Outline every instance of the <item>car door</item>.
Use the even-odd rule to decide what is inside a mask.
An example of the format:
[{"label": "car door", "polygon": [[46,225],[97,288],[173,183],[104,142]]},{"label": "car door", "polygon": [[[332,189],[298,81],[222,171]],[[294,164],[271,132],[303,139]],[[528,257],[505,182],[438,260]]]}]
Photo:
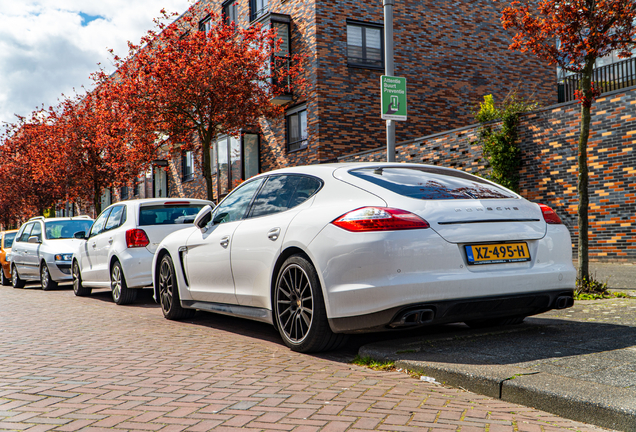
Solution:
[{"label": "car door", "polygon": [[20,275],[25,275],[25,257],[27,241],[33,227],[34,223],[32,222],[26,224],[18,233],[16,237],[12,251],[12,261],[17,269]]},{"label": "car door", "polygon": [[236,304],[236,299],[230,257],[231,247],[233,235],[246,213],[253,198],[263,181],[262,177],[243,184],[227,196],[213,212],[211,221],[205,230],[197,230],[188,237],[186,244],[186,250],[183,256],[185,272],[192,298],[201,301],[230,304]]},{"label": "car door", "polygon": [[[23,260],[25,271],[21,275],[31,278],[39,279],[39,266],[40,262],[39,252],[42,241],[42,223],[38,221],[35,221],[26,243],[24,245],[24,251],[25,249]],[[33,237],[37,240],[34,242]]]},{"label": "car door", "polygon": [[273,267],[281,252],[281,246],[289,224],[300,211],[310,205],[309,199],[323,184],[318,178],[300,175],[276,175],[268,178],[253,203],[246,219],[237,227],[232,244],[231,257],[232,272],[234,276],[235,290],[238,303],[242,305],[266,308],[271,308],[270,284]]},{"label": "car door", "polygon": [[110,282],[110,264],[109,259],[114,240],[113,235],[115,234],[114,230],[121,225],[123,215],[125,214],[125,205],[116,205],[111,208],[102,231],[95,236],[94,241],[96,245],[93,255],[94,259],[94,276],[97,282]]},{"label": "car door", "polygon": [[88,234],[88,238],[81,247],[80,267],[83,281],[88,284],[98,282],[105,282],[98,277],[101,265],[103,267],[104,263],[100,263],[99,259],[98,236],[102,233],[111,210],[110,207],[100,214],[93,224]]}]

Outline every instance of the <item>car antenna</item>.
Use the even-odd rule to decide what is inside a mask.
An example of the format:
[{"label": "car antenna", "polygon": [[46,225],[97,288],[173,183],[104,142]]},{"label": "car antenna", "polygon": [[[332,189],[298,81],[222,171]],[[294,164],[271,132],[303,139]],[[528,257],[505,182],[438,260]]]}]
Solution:
[{"label": "car antenna", "polygon": [[374,169],[374,174],[378,175],[382,175],[383,173],[383,168],[379,167],[381,168],[378,168]]}]

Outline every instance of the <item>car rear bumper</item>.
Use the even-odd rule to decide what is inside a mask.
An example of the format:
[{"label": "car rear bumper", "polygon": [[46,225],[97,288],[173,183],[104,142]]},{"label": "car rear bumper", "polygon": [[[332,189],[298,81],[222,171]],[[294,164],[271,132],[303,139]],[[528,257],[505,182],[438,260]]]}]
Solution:
[{"label": "car rear bumper", "polygon": [[357,333],[387,330],[457,322],[474,321],[485,319],[534,315],[554,309],[563,309],[573,305],[573,289],[545,291],[512,295],[462,299],[412,304],[358,316],[328,319],[332,330],[337,333]]}]

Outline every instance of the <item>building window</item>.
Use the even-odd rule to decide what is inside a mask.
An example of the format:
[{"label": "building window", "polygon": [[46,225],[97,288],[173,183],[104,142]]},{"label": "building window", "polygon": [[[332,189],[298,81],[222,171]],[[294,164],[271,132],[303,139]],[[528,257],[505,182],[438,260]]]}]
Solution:
[{"label": "building window", "polygon": [[199,29],[200,31],[209,32],[211,29],[212,23],[211,18],[212,17],[208,16],[207,17],[200,21],[199,24]]},{"label": "building window", "polygon": [[218,195],[218,198],[221,198],[244,181],[258,174],[260,170],[259,159],[259,138],[258,134],[246,132],[239,137],[225,137],[221,138],[213,145],[215,154],[213,170],[216,168]]},{"label": "building window", "polygon": [[250,0],[250,20],[254,20],[267,13],[268,11],[268,6],[269,0]]},{"label": "building window", "polygon": [[121,200],[127,200],[129,197],[129,190],[128,186],[122,186],[120,190],[120,196]]},{"label": "building window", "polygon": [[238,23],[238,0],[232,0],[225,3],[222,8],[223,12],[223,19],[226,24],[229,25],[232,23]]},{"label": "building window", "polygon": [[287,140],[288,150],[291,151],[298,150],[307,147],[308,132],[307,131],[307,111],[304,105],[288,111],[286,116],[287,130]]},{"label": "building window", "polygon": [[189,181],[193,180],[194,164],[194,153],[192,150],[182,151],[182,181]]},{"label": "building window", "polygon": [[157,198],[162,197],[168,197],[168,176],[166,170],[160,166],[155,166],[152,178],[153,197]]},{"label": "building window", "polygon": [[347,22],[347,60],[349,66],[376,68],[380,69],[384,68],[383,47],[383,40],[382,36],[383,28],[381,25]]}]

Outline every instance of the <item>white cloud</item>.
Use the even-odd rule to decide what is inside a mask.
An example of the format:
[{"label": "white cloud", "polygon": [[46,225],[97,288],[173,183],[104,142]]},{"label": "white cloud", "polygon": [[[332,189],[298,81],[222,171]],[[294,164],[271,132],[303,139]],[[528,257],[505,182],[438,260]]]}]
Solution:
[{"label": "white cloud", "polygon": [[[62,93],[69,95],[82,86],[91,86],[89,75],[98,69],[97,63],[101,63],[110,73],[113,69],[107,49],[112,48],[118,56],[127,54],[127,40],[137,43],[147,30],[153,28],[153,18],[158,17],[161,9],[182,13],[192,4],[191,0],[21,0],[0,0],[0,82],[0,123],[16,121],[14,114],[26,116],[40,105],[54,105]],[[83,19],[80,13],[97,18],[88,22]]]}]

